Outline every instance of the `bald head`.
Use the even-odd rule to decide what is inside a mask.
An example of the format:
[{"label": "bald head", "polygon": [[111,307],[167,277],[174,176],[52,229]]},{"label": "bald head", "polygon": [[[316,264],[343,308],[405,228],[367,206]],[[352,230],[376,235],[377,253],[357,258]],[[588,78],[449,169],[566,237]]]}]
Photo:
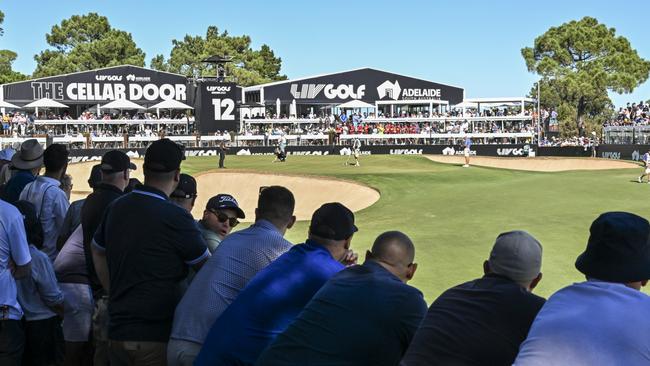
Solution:
[{"label": "bald head", "polygon": [[402,232],[396,231],[388,231],[378,236],[374,242],[371,250],[367,254],[367,259],[376,261],[392,273],[401,279],[406,282],[412,278],[417,266],[414,262],[415,249],[414,245],[410,238]]}]

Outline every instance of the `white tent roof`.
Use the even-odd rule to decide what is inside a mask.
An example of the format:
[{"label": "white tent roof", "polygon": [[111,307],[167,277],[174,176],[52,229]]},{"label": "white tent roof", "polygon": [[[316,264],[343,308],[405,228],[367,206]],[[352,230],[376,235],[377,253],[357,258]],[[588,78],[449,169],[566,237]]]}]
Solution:
[{"label": "white tent roof", "polygon": [[135,103],[128,100],[123,99],[119,99],[114,101],[113,101],[106,104],[100,107],[102,109],[138,109],[140,110],[147,109]]},{"label": "white tent roof", "polygon": [[43,98],[38,100],[37,100],[26,105],[22,107],[25,108],[68,108],[68,106],[59,102],[53,100],[48,98]]},{"label": "white tent roof", "polygon": [[181,102],[174,99],[167,99],[148,108],[151,109],[194,109],[194,108],[186,104]]},{"label": "white tent roof", "polygon": [[343,109],[367,108],[375,108],[375,106],[371,104],[358,100],[353,100],[339,105],[336,107]]},{"label": "white tent roof", "polygon": [[15,105],[4,101],[2,100],[0,100],[0,108],[5,108],[20,109],[21,107]]}]

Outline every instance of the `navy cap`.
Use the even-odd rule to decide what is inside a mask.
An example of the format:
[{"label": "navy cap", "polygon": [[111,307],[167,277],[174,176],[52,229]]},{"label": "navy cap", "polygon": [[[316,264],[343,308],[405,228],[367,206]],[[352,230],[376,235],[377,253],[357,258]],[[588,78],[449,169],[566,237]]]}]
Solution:
[{"label": "navy cap", "polygon": [[586,249],[577,259],[575,265],[578,270],[589,277],[606,281],[621,283],[626,283],[646,280],[650,279],[650,223],[642,217],[626,212],[608,212],[599,216],[592,224],[590,230],[590,235]]},{"label": "navy cap", "polygon": [[195,178],[187,174],[181,173],[178,185],[174,191],[172,192],[171,197],[182,198],[191,198],[197,196],[197,184]]},{"label": "navy cap", "polygon": [[219,194],[213,197],[207,202],[206,206],[206,210],[232,209],[237,213],[237,218],[245,218],[245,214],[243,210],[239,207],[238,203],[235,198],[231,195],[227,194]]},{"label": "navy cap", "polygon": [[177,144],[166,138],[153,142],[147,149],[145,153],[144,168],[147,170],[155,172],[169,172],[180,169],[181,161],[185,159],[182,145]]},{"label": "navy cap", "polygon": [[127,154],[121,151],[117,150],[112,150],[106,153],[105,153],[102,159],[100,167],[103,172],[111,173],[124,171],[128,169],[136,170],[136,166],[131,162]]},{"label": "navy cap", "polygon": [[359,230],[354,223],[354,215],[352,211],[340,203],[335,202],[333,203],[325,203],[318,209],[314,213],[312,217],[309,232],[324,239],[341,240],[346,239]]}]

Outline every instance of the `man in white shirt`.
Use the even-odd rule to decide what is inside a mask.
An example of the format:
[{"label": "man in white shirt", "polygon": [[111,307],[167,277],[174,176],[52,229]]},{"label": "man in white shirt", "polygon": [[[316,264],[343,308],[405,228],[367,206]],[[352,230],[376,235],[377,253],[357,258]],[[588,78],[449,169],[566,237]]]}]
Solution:
[{"label": "man in white shirt", "polygon": [[17,300],[17,289],[15,279],[26,278],[31,272],[31,258],[25,232],[22,216],[16,207],[0,199],[0,365],[15,366],[20,366],[24,347],[24,331],[21,322],[23,312]]},{"label": "man in white shirt", "polygon": [[625,212],[609,212],[601,215],[592,223],[587,248],[576,260],[575,267],[586,276],[587,281],[570,285],[560,290],[549,298],[535,319],[526,339],[520,348],[515,365],[645,365],[650,364],[650,320],[647,315],[650,304],[650,297],[639,290],[650,280],[650,223],[644,218]]},{"label": "man in white shirt", "polygon": [[57,144],[52,144],[45,150],[43,159],[45,167],[45,174],[39,177],[34,181],[25,186],[20,195],[20,200],[25,200],[31,202],[36,208],[38,217],[42,225],[44,234],[44,242],[42,251],[47,254],[51,261],[54,261],[58,252],[56,246],[57,240],[69,206],[69,202],[65,193],[60,187],[60,182],[66,171],[68,162],[68,152],[65,145]]}]

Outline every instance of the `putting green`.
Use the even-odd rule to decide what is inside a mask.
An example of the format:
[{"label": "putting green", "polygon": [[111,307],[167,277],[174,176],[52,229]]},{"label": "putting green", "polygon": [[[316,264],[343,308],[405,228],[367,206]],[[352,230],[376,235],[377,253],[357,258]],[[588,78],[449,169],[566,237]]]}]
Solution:
[{"label": "putting green", "polygon": [[[601,170],[597,171],[535,172],[476,167],[465,169],[455,165],[437,163],[421,156],[363,156],[360,167],[343,166],[344,159],[339,156],[290,156],[287,162],[271,164],[267,156],[227,156],[227,166],[238,170],[299,175],[327,176],[355,181],[379,190],[381,197],[376,203],[356,213],[358,231],[351,245],[362,257],[376,236],[386,230],[399,230],[405,232],[414,240],[419,268],[411,284],[422,290],[429,303],[447,288],[482,275],[482,262],[486,259],[495,238],[500,232],[516,229],[526,230],[538,238],[544,247],[543,268],[544,276],[536,292],[545,296],[574,281],[580,281],[583,277],[574,267],[575,258],[584,249],[588,236],[590,223],[602,212],[620,210],[650,217],[650,185],[634,183],[641,169]],[[191,174],[214,169],[217,161],[214,157],[189,158],[183,165],[183,170]],[[308,222],[302,221],[287,233],[287,238],[296,244],[306,239]]]}]

